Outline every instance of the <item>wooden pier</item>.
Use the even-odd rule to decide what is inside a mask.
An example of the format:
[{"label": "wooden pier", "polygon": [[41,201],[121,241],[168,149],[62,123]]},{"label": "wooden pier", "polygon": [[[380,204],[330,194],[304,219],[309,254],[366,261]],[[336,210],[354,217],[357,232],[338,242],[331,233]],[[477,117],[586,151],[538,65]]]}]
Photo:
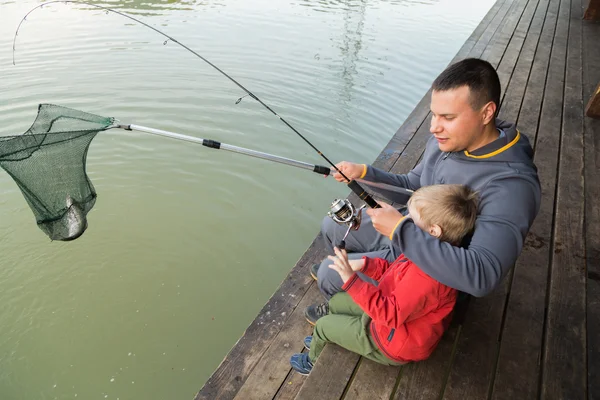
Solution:
[{"label": "wooden pier", "polygon": [[[487,59],[498,70],[503,90],[500,118],[517,122],[518,129],[530,138],[535,150],[535,162],[539,170],[543,198],[540,212],[527,238],[522,254],[512,271],[492,294],[482,298],[471,298],[457,311],[451,327],[430,359],[400,367],[381,366],[334,345],[327,345],[310,375],[306,378],[290,370],[289,359],[292,353],[303,351],[302,339],[312,331],[303,316],[304,307],[322,300],[308,267],[326,256],[319,236],[313,243],[197,395],[195,400],[238,399],[353,399],[440,399],[600,399],[600,121],[585,117],[586,106],[594,97],[600,78],[600,22],[582,19],[587,7],[598,6],[595,0],[535,0],[498,0],[460,50],[453,62],[468,57]],[[375,161],[374,166],[397,173],[407,172],[417,164],[429,136],[429,93],[427,93]]]}]

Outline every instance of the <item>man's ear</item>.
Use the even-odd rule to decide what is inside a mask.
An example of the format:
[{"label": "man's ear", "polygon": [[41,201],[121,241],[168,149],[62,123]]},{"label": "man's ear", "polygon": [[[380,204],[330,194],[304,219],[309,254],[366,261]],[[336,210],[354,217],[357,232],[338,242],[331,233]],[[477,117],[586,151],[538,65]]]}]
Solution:
[{"label": "man's ear", "polygon": [[491,101],[485,105],[482,110],[483,114],[483,124],[486,125],[493,121],[496,116],[496,111],[499,107],[492,101]]},{"label": "man's ear", "polygon": [[494,101],[490,101],[484,106],[482,110],[483,113],[484,125],[490,124],[489,123],[494,120],[496,114],[497,106]]},{"label": "man's ear", "polygon": [[440,226],[435,224],[431,226],[428,231],[430,235],[431,235],[437,238],[440,238],[442,234],[442,230]]}]

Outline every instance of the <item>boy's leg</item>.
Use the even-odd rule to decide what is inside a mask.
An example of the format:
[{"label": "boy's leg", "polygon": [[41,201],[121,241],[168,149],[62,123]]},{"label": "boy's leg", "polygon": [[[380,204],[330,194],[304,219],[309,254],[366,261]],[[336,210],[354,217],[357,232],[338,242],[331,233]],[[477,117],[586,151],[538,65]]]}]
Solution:
[{"label": "boy's leg", "polygon": [[310,346],[309,359],[314,364],[327,343],[335,343],[351,351],[362,355],[371,353],[373,351],[372,344],[367,335],[368,324],[366,327],[363,318],[359,316],[331,314],[319,319],[316,324],[313,333],[313,338]]},{"label": "boy's leg", "polygon": [[335,295],[331,298],[329,302],[329,306],[330,314],[340,314],[352,316],[357,316],[361,317],[365,313],[355,301],[352,298],[348,293],[344,292],[340,292]]},{"label": "boy's leg", "polygon": [[328,342],[337,344],[346,349],[379,363],[386,365],[401,365],[402,363],[392,361],[383,354],[374,341],[370,334],[370,325],[371,319],[354,301],[348,293],[342,292],[332,297],[329,303],[331,314],[324,317],[318,320],[313,332],[313,337],[310,346],[309,359],[314,363]]}]

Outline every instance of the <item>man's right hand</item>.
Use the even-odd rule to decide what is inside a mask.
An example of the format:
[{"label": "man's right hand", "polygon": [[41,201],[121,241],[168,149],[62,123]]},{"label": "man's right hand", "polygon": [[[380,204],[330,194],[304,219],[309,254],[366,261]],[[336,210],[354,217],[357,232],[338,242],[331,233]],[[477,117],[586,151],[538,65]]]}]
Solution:
[{"label": "man's right hand", "polygon": [[[351,180],[359,179],[363,174],[365,168],[365,164],[359,164],[343,161],[335,165],[345,176]],[[342,182],[347,183],[346,179],[338,172],[332,169],[332,175],[338,182]]]}]

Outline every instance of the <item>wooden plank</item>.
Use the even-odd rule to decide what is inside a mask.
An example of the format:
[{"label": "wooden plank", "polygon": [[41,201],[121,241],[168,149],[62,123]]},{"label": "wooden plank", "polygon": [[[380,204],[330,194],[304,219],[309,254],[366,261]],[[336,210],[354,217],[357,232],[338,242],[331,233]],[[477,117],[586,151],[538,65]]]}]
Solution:
[{"label": "wooden plank", "polygon": [[[542,93],[545,79],[558,8],[558,2],[554,1],[549,5],[549,0],[545,0],[540,2],[520,55],[506,91],[499,115],[501,119],[505,119],[509,116],[518,116],[513,120],[516,122],[525,99],[525,89],[532,84],[538,84]],[[535,135],[541,102],[541,95],[534,100],[537,105],[534,116],[535,125],[518,124],[519,129],[531,139]],[[536,61],[539,65],[539,53],[546,56],[541,58],[545,60],[542,68],[536,68]],[[538,71],[537,75],[533,75],[533,71]]]},{"label": "wooden plank", "polygon": [[402,367],[398,367],[386,366],[367,359],[363,357],[357,371],[354,379],[350,382],[344,400],[388,400],[392,394],[396,383],[397,378],[400,372]]},{"label": "wooden plank", "polygon": [[292,369],[288,374],[279,390],[273,400],[292,400],[294,399],[304,383],[307,377],[303,375],[299,374]]},{"label": "wooden plank", "polygon": [[[491,294],[483,298],[472,299],[471,304],[459,337],[454,360],[443,395],[444,399],[479,399],[487,397],[494,379],[497,356],[499,349],[499,340],[508,291],[511,283],[510,273],[498,288]],[[505,24],[498,41],[499,47],[486,50],[485,54],[489,57],[492,64],[505,72],[506,80],[511,76],[524,43],[525,36],[533,22],[539,1],[532,1],[519,4],[510,20]],[[503,112],[503,116],[512,121],[516,120],[517,115],[509,115]],[[510,35],[510,29],[521,31],[521,35]],[[537,15],[536,24],[544,13],[540,11]],[[505,41],[505,37],[510,37],[510,42]],[[503,86],[508,86],[509,82],[505,81]],[[502,46],[506,46],[506,51],[502,50]],[[533,35],[539,34],[534,30]]]},{"label": "wooden plank", "polygon": [[599,20],[600,18],[600,0],[589,0],[583,19],[586,20],[592,21]]},{"label": "wooden plank", "polygon": [[586,111],[585,112],[587,116],[593,118],[600,119],[600,84],[598,84],[596,91],[592,94],[588,103],[586,107]]},{"label": "wooden plank", "polygon": [[434,352],[429,359],[422,362],[409,364],[403,367],[397,389],[393,398],[395,400],[426,400],[439,398],[443,390],[449,369],[452,362],[452,352],[460,331],[460,325],[454,322],[445,334]]},{"label": "wooden plank", "polygon": [[[280,331],[266,350],[235,397],[236,400],[252,400],[271,399],[275,396],[291,369],[289,361],[292,354],[300,351],[304,348],[303,339],[312,333],[312,328],[307,322],[304,316],[304,308],[323,299],[316,284],[314,283],[286,321]],[[278,315],[271,315],[272,318],[278,318]]]},{"label": "wooden plank", "polygon": [[[246,331],[241,339],[236,343],[232,349],[195,397],[196,400],[233,399],[263,354],[283,327],[285,322],[289,317],[313,282],[306,267],[323,259],[326,255],[322,242],[322,236],[318,235],[308,250],[301,258],[281,285]],[[285,317],[281,316],[285,312]],[[274,320],[273,316],[278,316]]]},{"label": "wooden plank", "polygon": [[[535,152],[535,161],[538,168],[542,191],[542,202],[540,211],[526,239],[522,253],[514,268],[514,276],[507,308],[492,398],[499,400],[509,398],[537,398],[538,385],[531,383],[539,380],[539,361],[541,352],[545,311],[547,278],[549,270],[556,178],[556,166],[558,162],[558,148],[556,144],[560,134],[559,129],[562,112],[562,100],[564,63],[559,56],[565,52],[564,47],[556,47],[553,51],[558,52],[555,62],[548,68],[554,35],[566,35],[567,22],[565,17],[557,32],[555,29],[559,5],[559,1],[553,1],[549,7],[529,78],[517,126],[525,133],[529,133]],[[546,93],[543,88],[548,74]],[[537,136],[539,146],[535,146]]]},{"label": "wooden plank", "polygon": [[[600,346],[600,341],[596,339],[600,337],[600,204],[594,200],[600,198],[600,145],[600,120],[584,119],[585,185],[586,208],[585,213],[586,260],[587,266],[587,323],[588,345],[588,399],[600,399]],[[600,54],[597,50],[597,44],[600,40],[600,24],[583,23],[583,55],[584,99],[592,95],[595,83],[600,81]]]},{"label": "wooden plank", "polygon": [[[494,35],[494,39],[482,54],[482,58],[485,59],[497,68],[505,57],[510,47],[509,43],[513,43],[517,44],[520,50],[520,46],[519,39],[522,44],[522,36],[515,41],[513,38],[518,29],[518,25],[527,32],[532,17],[527,18],[523,16],[526,9],[531,8],[527,6],[533,3],[534,7],[530,15],[533,15],[537,1],[518,1],[514,10],[510,13],[510,17],[503,23],[498,34]],[[516,60],[509,60],[508,64],[514,66]],[[506,78],[503,88],[504,89],[509,81]],[[526,21],[526,24],[520,24],[521,21]],[[519,52],[518,50],[515,55],[515,59]]]},{"label": "wooden plank", "polygon": [[336,400],[341,398],[360,357],[359,355],[346,350],[334,344],[327,344],[317,360],[317,361],[297,396],[295,400],[312,400],[316,399],[331,400]]},{"label": "wooden plank", "polygon": [[558,178],[557,201],[549,298],[545,345],[542,362],[542,398],[581,399],[587,396],[586,345],[586,271],[583,220],[584,216],[583,147],[583,114],[581,44],[581,0],[572,0],[567,51],[560,159]]}]

